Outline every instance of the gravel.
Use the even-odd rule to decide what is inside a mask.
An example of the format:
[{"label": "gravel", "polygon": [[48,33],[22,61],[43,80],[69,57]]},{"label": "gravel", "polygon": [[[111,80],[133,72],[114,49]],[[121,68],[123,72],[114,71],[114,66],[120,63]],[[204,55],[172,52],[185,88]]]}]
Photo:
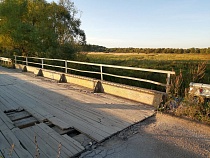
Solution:
[{"label": "gravel", "polygon": [[187,158],[197,158],[210,158],[210,127],[202,124],[179,118],[171,116],[165,114],[157,113],[156,115],[125,130],[121,132],[115,136],[97,146],[97,147],[84,153],[79,157],[84,158],[142,158],[169,158],[167,157],[180,158],[182,157]]}]

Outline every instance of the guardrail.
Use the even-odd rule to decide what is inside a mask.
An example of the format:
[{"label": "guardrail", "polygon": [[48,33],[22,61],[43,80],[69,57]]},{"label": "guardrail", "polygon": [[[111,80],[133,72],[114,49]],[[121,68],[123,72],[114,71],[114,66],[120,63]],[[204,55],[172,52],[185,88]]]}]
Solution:
[{"label": "guardrail", "polygon": [[[96,74],[100,75],[100,79],[103,80],[105,75],[108,76],[126,79],[143,82],[145,82],[157,85],[166,87],[166,93],[168,92],[170,83],[170,76],[176,73],[173,71],[158,70],[154,69],[150,69],[131,67],[121,66],[111,65],[101,64],[84,62],[74,61],[58,59],[42,58],[35,57],[15,56],[15,64],[20,63],[27,66],[30,65],[35,65],[43,69],[49,67],[59,68],[63,69],[65,73],[68,73],[68,70],[79,72],[87,73],[92,74]],[[113,68],[118,69],[131,70],[148,72],[155,73],[166,74],[166,83],[162,83],[155,81],[144,79],[133,77],[119,75],[103,72],[104,67],[105,68]],[[83,70],[69,67],[69,63],[77,64],[82,65],[86,65],[99,67],[99,71],[95,71]],[[63,66],[53,65],[54,64],[49,64],[48,65],[49,61],[63,62],[62,63]],[[34,62],[34,60],[38,61],[39,62]],[[32,61],[28,59],[33,59]]]}]

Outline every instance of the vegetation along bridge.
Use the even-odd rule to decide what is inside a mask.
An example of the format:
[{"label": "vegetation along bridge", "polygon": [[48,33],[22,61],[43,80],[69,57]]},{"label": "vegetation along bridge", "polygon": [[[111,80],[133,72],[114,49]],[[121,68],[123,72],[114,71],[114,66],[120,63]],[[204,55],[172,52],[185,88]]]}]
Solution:
[{"label": "vegetation along bridge", "polygon": [[[170,76],[175,72],[167,71],[117,66],[55,59],[15,56],[14,64],[17,69],[8,69],[0,66],[0,157],[34,157],[38,155],[42,157],[71,157],[78,155],[83,152],[90,146],[98,143],[142,120],[151,116],[154,114],[154,106],[156,106],[162,101],[162,97],[168,90],[170,80]],[[144,72],[166,74],[167,79],[166,83],[160,83],[156,81],[131,77],[124,75],[109,73],[107,69],[142,71]],[[117,83],[106,81],[106,76],[150,83],[166,87],[166,92],[161,92],[147,89],[139,88]],[[13,62],[8,58],[0,58],[3,63]],[[85,77],[81,76],[85,73],[90,74]],[[98,92],[106,92],[104,93],[96,93]],[[16,70],[21,69],[21,71]]]}]

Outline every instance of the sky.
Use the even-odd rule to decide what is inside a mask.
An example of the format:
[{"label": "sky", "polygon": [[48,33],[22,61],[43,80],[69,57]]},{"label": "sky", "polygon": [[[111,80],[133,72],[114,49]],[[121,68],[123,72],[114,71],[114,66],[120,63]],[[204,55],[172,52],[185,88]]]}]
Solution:
[{"label": "sky", "polygon": [[[117,47],[156,48],[205,48],[210,47],[210,0],[72,0],[77,8],[81,13],[81,21],[82,23],[81,28],[85,31],[88,44],[94,44],[104,46],[110,48]],[[51,0],[47,1],[51,3]]]}]

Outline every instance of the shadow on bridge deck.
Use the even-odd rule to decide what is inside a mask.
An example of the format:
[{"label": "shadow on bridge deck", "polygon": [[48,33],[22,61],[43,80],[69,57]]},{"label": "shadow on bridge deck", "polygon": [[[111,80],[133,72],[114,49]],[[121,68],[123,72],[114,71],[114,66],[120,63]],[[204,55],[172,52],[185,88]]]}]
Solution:
[{"label": "shadow on bridge deck", "polygon": [[[79,154],[84,151],[86,146],[102,141],[122,130],[153,115],[155,108],[124,99],[115,97],[104,93],[96,94],[91,92],[87,89],[65,83],[58,83],[54,81],[40,77],[35,77],[29,73],[22,73],[15,70],[7,69],[0,67],[0,128],[0,145],[1,149],[0,156],[3,155],[13,154],[18,157],[22,156],[27,157],[33,157],[38,152],[35,146],[40,146],[39,154],[43,155],[40,157],[51,157],[59,152],[59,142],[61,145],[62,157],[74,156]],[[23,110],[30,114],[30,116],[37,120],[34,124],[26,124],[32,120],[25,116],[21,110]],[[15,143],[14,152],[10,153],[12,145]],[[20,121],[24,126],[18,127]],[[20,119],[13,119],[17,117]]]}]

